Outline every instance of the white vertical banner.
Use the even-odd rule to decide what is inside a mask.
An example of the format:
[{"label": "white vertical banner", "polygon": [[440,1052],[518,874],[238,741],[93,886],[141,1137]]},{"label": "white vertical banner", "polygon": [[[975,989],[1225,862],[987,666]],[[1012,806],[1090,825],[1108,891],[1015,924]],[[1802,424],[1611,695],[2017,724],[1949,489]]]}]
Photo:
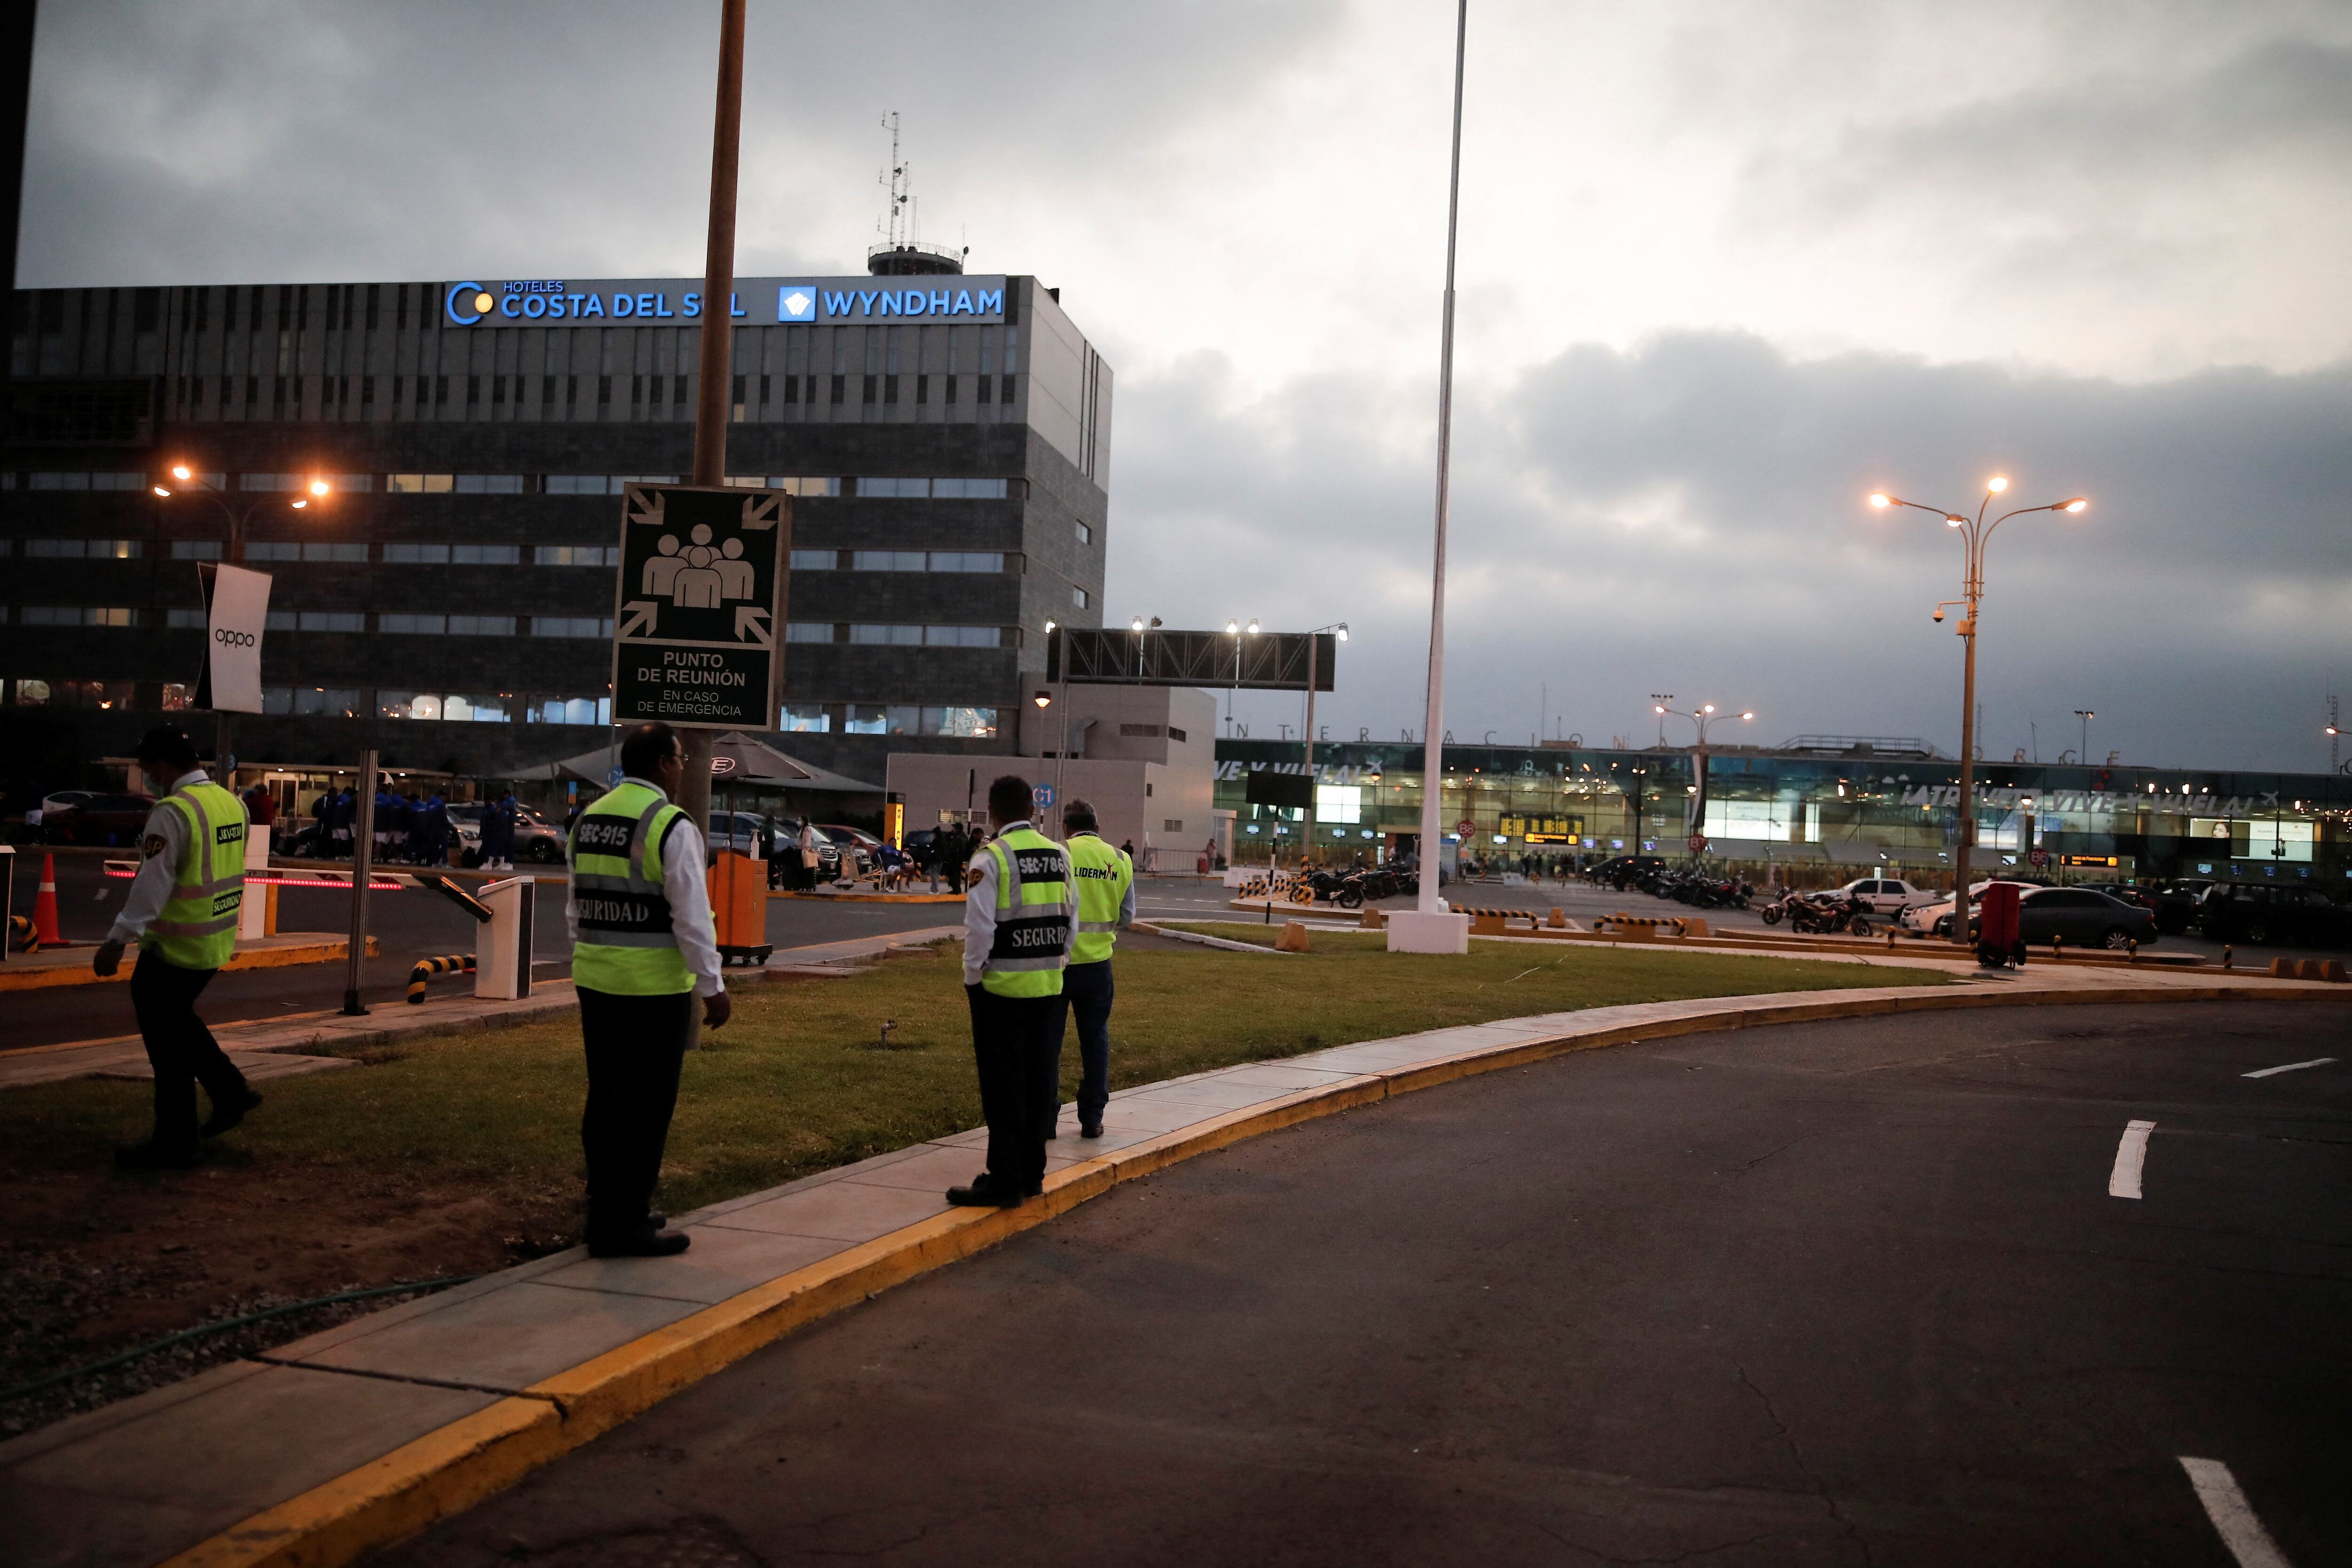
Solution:
[{"label": "white vertical banner", "polygon": [[272,580],[269,574],[225,564],[214,569],[209,606],[205,683],[209,700],[197,705],[217,711],[259,714],[263,710],[260,668],[260,652]]}]

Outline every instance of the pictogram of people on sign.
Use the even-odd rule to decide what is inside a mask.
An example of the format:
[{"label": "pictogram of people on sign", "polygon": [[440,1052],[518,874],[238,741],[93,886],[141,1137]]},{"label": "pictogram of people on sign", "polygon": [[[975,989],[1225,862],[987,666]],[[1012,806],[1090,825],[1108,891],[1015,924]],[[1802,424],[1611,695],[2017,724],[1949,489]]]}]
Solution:
[{"label": "pictogram of people on sign", "polygon": [[720,547],[712,546],[713,530],[708,524],[696,524],[683,546],[675,535],[665,531],[656,543],[657,555],[645,564],[641,591],[667,599],[677,607],[719,608],[727,601],[754,598],[756,576],[752,564],[744,559],[744,545],[739,538],[730,538]]}]

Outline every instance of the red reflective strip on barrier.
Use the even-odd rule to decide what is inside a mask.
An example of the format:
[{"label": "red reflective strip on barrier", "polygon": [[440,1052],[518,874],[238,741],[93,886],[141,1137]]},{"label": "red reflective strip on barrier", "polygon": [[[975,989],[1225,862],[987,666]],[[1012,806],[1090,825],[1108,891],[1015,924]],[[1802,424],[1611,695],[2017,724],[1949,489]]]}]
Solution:
[{"label": "red reflective strip on barrier", "polygon": [[[281,875],[266,873],[247,873],[242,880],[246,885],[268,885],[348,891],[352,883],[349,874],[320,876]],[[105,874],[111,877],[134,878],[140,866],[134,862],[109,861],[103,863]],[[367,886],[370,891],[403,891],[409,883],[390,879],[380,880],[373,873]]]}]

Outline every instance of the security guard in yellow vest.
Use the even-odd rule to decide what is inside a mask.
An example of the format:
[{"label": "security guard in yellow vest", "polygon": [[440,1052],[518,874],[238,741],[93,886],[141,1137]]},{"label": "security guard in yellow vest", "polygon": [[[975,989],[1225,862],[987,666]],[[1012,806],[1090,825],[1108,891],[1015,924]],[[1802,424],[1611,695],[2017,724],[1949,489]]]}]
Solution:
[{"label": "security guard in yellow vest", "polygon": [[[115,975],[127,945],[136,941],[141,951],[130,985],[131,998],[153,1072],[154,1127],[146,1142],[117,1149],[116,1163],[129,1169],[193,1166],[201,1157],[201,1139],[226,1134],[262,1102],[194,1010],[195,999],[233,953],[243,894],[247,819],[241,802],[198,768],[195,746],[184,731],[159,726],[142,738],[136,756],[143,775],[161,797],[146,822],[141,841],[142,864],[110,936],[94,956],[93,970],[100,978]],[[202,1081],[214,1112],[201,1127],[197,1124],[195,1085]]]},{"label": "security guard in yellow vest", "polygon": [[988,1136],[986,1171],[968,1186],[950,1187],[946,1198],[956,1205],[1012,1207],[1042,1192],[1045,1150],[1058,1109],[1057,1067],[1063,1022],[1062,980],[1076,922],[1067,853],[1031,826],[1034,793],[1026,780],[1009,774],[992,781],[987,805],[996,837],[973,855],[965,920],[964,981],[971,1014],[976,1066]]},{"label": "security guard in yellow vest", "polygon": [[1063,989],[1076,1029],[1083,1071],[1076,1103],[1081,1136],[1093,1139],[1102,1134],[1101,1120],[1108,1099],[1108,1024],[1113,1007],[1112,958],[1117,932],[1131,924],[1135,916],[1134,868],[1127,853],[1097,837],[1097,817],[1090,802],[1073,799],[1064,808],[1064,823],[1070,835],[1066,845],[1076,891],[1076,925],[1069,966],[1065,971]]},{"label": "security guard in yellow vest", "polygon": [[677,1093],[684,1051],[693,1038],[698,993],[704,1024],[716,1029],[730,1018],[709,894],[703,834],[673,800],[684,779],[685,756],[677,733],[666,724],[647,724],[630,731],[619,747],[623,780],[578,816],[570,840],[571,893],[568,907],[589,1088],[581,1132],[587,1169],[586,1240],[592,1256],[667,1256],[687,1250],[690,1239],[650,1208]]}]

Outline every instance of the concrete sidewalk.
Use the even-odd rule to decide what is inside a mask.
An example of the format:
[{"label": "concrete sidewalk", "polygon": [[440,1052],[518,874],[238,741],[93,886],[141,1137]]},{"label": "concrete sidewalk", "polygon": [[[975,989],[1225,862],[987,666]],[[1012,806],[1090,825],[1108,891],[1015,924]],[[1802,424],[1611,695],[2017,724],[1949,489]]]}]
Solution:
[{"label": "concrete sidewalk", "polygon": [[[535,980],[532,997],[512,1001],[484,1000],[453,990],[418,1005],[378,1004],[365,1016],[352,1018],[329,1011],[215,1025],[212,1032],[228,1056],[253,1081],[352,1066],[345,1057],[312,1053],[323,1048],[351,1049],[422,1036],[497,1030],[572,1010],[577,1004],[570,979]],[[82,1077],[143,1079],[152,1077],[139,1037],[133,1034],[0,1052],[0,1090]],[[878,956],[895,946],[915,946],[961,935],[961,926],[941,926],[780,950],[761,967],[730,968],[726,977],[730,987],[773,976],[842,973],[842,966]]]},{"label": "concrete sidewalk", "polygon": [[980,1169],[984,1133],[975,1129],[710,1207],[679,1220],[696,1243],[681,1259],[593,1260],[576,1249],[373,1315],[0,1445],[0,1532],[9,1562],[37,1568],[166,1562],[178,1565],[338,1564],[463,1508],[800,1325],[1048,1219],[1114,1185],[1241,1138],[1455,1078],[1580,1050],[1691,1033],[1841,1017],[2020,1004],[2348,997],[2342,988],[2259,978],[2046,969],[1993,981],[1643,1004],[1505,1020],[1358,1043],[1141,1086],[1113,1096],[1100,1140],[1080,1140],[1068,1120],[1052,1150],[1045,1197],[1009,1211],[949,1209],[941,1193]]}]

